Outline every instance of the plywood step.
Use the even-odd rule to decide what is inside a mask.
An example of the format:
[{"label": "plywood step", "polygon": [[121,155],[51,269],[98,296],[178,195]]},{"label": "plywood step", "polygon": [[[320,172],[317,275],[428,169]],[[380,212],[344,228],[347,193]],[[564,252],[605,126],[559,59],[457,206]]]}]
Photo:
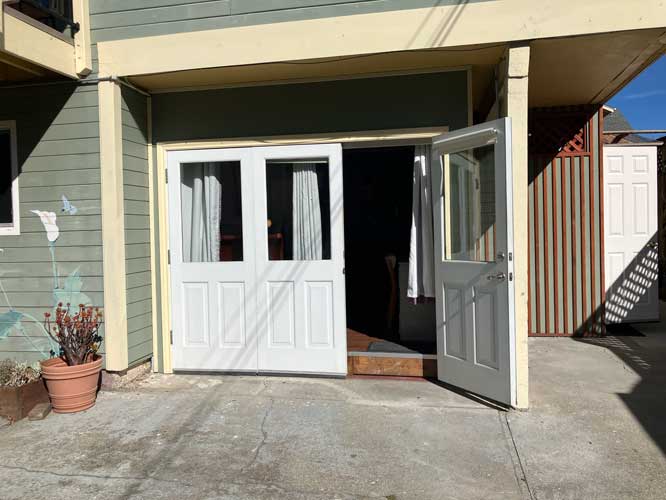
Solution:
[{"label": "plywood step", "polygon": [[371,355],[355,354],[348,356],[348,375],[377,375],[392,376],[415,377],[434,378],[437,374],[437,360],[420,357],[396,357],[388,355]]}]

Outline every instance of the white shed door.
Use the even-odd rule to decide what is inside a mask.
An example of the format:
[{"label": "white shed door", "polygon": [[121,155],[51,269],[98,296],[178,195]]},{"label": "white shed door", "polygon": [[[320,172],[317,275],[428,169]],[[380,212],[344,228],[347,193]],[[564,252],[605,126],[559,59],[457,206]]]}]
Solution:
[{"label": "white shed door", "polygon": [[182,151],[168,153],[173,355],[173,367],[177,370],[208,370],[329,374],[346,375],[346,340],[341,146],[337,144],[324,145]]},{"label": "white shed door", "polygon": [[659,320],[658,285],[658,243],[657,156],[656,146],[604,146],[604,212],[606,309],[605,318],[607,324]]},{"label": "white shed door", "polygon": [[511,154],[510,147],[511,130],[509,119],[502,119],[443,135],[433,141],[433,196],[435,235],[438,375],[440,380],[503,403],[516,405],[513,262]]}]

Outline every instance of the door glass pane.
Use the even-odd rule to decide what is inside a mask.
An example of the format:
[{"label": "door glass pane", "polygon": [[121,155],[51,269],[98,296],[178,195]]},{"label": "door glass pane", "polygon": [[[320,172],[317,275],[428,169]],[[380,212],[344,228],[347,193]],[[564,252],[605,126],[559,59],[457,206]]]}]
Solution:
[{"label": "door glass pane", "polygon": [[268,249],[269,260],[327,260],[331,258],[329,178],[329,167],[327,159],[315,160],[268,160],[266,164],[267,196],[267,215]]},{"label": "door glass pane", "polygon": [[183,262],[200,262],[243,261],[242,211],[241,194],[240,161],[224,162],[188,163],[181,164],[181,207],[183,254]]},{"label": "door glass pane", "polygon": [[494,144],[449,154],[443,156],[444,230],[444,260],[455,260],[487,262],[495,261],[496,224],[495,201],[495,175]]}]

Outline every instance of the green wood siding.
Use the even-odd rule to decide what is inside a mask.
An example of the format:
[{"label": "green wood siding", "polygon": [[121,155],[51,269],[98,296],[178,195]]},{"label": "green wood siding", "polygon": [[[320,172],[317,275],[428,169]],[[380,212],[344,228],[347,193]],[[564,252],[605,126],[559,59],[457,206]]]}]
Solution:
[{"label": "green wood siding", "polygon": [[[103,41],[232,27],[244,26],[389,11],[460,4],[460,0],[189,0],[185,1],[165,0],[92,0],[90,4],[91,26],[96,41]],[[487,0],[468,0],[464,3],[474,3]]]},{"label": "green wood siding", "polygon": [[[39,350],[49,351],[48,343],[39,325],[44,313],[54,306],[54,283],[53,268],[45,229],[39,218],[31,210],[51,211],[56,213],[60,234],[55,243],[54,252],[60,288],[69,274],[78,269],[82,282],[82,290],[96,305],[103,306],[102,240],[101,233],[98,105],[97,88],[93,85],[57,84],[53,85],[0,89],[0,120],[16,120],[17,130],[21,235],[0,235],[0,281],[6,294],[0,294],[0,314],[10,311],[9,306],[24,315],[21,322],[24,334],[16,328],[5,329],[5,336],[0,334],[0,357],[35,361],[43,357]],[[78,214],[70,215],[62,211],[62,194],[78,209]],[[8,326],[0,321],[0,328]]]},{"label": "green wood siding", "polygon": [[128,333],[128,361],[130,366],[152,356],[152,324],[150,248],[149,186],[147,153],[148,135],[147,101],[146,97],[124,86],[121,91],[122,95],[123,180],[124,190],[126,270]]}]

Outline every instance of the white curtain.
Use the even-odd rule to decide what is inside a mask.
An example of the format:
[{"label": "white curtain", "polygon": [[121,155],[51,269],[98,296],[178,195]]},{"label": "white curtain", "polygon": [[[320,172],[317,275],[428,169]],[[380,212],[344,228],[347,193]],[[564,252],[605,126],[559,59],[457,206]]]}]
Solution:
[{"label": "white curtain", "polygon": [[220,245],[221,189],[220,171],[218,163],[202,163],[200,164],[189,164],[183,168],[181,177],[183,241],[183,262],[214,262],[219,261]]},{"label": "white curtain", "polygon": [[321,214],[316,166],[315,164],[296,164],[293,168],[293,260],[322,260],[322,231]]},{"label": "white curtain", "polygon": [[413,180],[412,221],[410,240],[409,270],[407,295],[409,299],[434,298],[435,294],[434,261],[433,214],[431,186],[431,147],[427,145],[417,145],[415,149]]}]

